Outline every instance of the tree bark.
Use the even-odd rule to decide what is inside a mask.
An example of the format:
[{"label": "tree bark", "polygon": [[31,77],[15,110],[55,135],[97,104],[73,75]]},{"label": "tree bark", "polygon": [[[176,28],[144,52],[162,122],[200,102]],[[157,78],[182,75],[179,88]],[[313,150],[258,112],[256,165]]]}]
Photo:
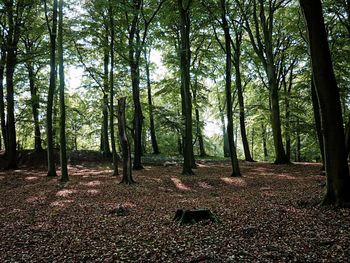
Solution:
[{"label": "tree bark", "polygon": [[334,73],[332,63],[322,11],[322,5],[320,0],[300,0],[300,4],[303,12],[306,24],[311,54],[312,66],[314,80],[316,92],[320,109],[324,146],[325,167],[327,178],[327,189],[323,204],[326,205],[350,206],[350,180],[345,143],[342,113],[339,92]]},{"label": "tree bark", "polygon": [[149,65],[150,61],[149,60],[149,56],[147,56],[147,52],[145,50],[144,52],[145,63],[146,71],[147,82],[148,102],[149,117],[150,125],[150,129],[151,141],[153,152],[153,154],[158,154],[160,153],[157,141],[155,130],[154,117],[154,113],[152,99],[152,92],[151,87],[150,72]]},{"label": "tree bark", "polygon": [[8,150],[6,155],[7,159],[6,169],[16,169],[17,167],[16,135],[15,123],[14,104],[14,73],[17,62],[17,51],[18,37],[20,37],[15,34],[19,34],[18,30],[19,24],[15,21],[15,17],[13,11],[13,1],[7,1],[5,4],[7,12],[7,16],[8,28],[6,48],[7,48],[6,67],[6,76],[7,98],[7,132]]},{"label": "tree bark", "polygon": [[241,176],[237,157],[236,148],[234,143],[233,130],[233,123],[232,102],[231,81],[232,64],[231,41],[229,29],[227,20],[226,15],[225,0],[221,0],[221,12],[222,10],[221,17],[222,27],[224,31],[225,39],[226,66],[225,71],[225,86],[226,100],[227,122],[227,130],[229,149],[231,161],[232,169],[232,176],[237,176],[235,177]]},{"label": "tree bark", "polygon": [[59,73],[59,86],[60,108],[60,152],[61,174],[61,182],[65,182],[69,180],[67,165],[66,144],[66,120],[65,97],[65,93],[64,95],[65,87],[64,62],[63,45],[63,0],[59,0],[58,8],[59,8],[58,36],[58,51]]},{"label": "tree bark", "polygon": [[183,114],[184,118],[185,126],[183,145],[183,152],[184,160],[182,174],[185,175],[192,175],[194,174],[192,170],[194,161],[193,157],[192,130],[192,101],[190,89],[190,63],[191,59],[190,42],[190,18],[189,11],[191,0],[188,1],[178,0],[178,6],[180,14],[180,55],[181,85],[183,104]]},{"label": "tree bark", "polygon": [[[235,79],[235,84],[236,86],[238,99],[239,109],[240,128],[243,147],[244,151],[245,159],[246,161],[253,162],[254,161],[251,155],[251,154],[247,137],[246,127],[245,122],[245,111],[243,94],[242,85],[241,75],[240,64],[240,44],[238,45],[236,45],[236,49],[234,53],[234,58],[235,74],[236,72]],[[237,44],[237,40],[236,43]]]},{"label": "tree bark", "polygon": [[0,49],[0,57],[1,55],[0,64],[0,121],[2,137],[4,144],[5,154],[7,153],[8,149],[7,131],[6,122],[5,112],[4,93],[4,88],[3,84],[5,68],[6,60],[6,54],[5,45],[2,45]]},{"label": "tree bark", "polygon": [[53,111],[54,97],[56,86],[57,73],[56,68],[56,49],[57,27],[57,7],[58,5],[57,0],[53,1],[52,27],[50,26],[50,22],[48,17],[47,2],[46,0],[44,1],[45,7],[45,11],[46,21],[48,29],[50,36],[50,80],[48,92],[47,103],[46,129],[47,137],[47,151],[48,171],[47,176],[52,177],[57,176],[56,171],[55,165],[54,148],[53,123]]},{"label": "tree bark", "polygon": [[313,109],[314,116],[315,126],[316,131],[319,144],[320,154],[321,152],[322,164],[322,169],[320,170],[324,171],[324,165],[325,161],[324,156],[324,147],[321,122],[320,110],[319,106],[316,92],[314,83],[314,79],[312,76],[310,85],[311,87],[311,94]]},{"label": "tree bark", "polygon": [[114,129],[114,41],[115,33],[113,12],[113,8],[111,0],[108,1],[109,5],[109,9],[110,29],[111,33],[110,48],[110,80],[110,113],[110,125],[112,154],[113,168],[113,175],[117,175],[119,174],[118,169],[118,158],[117,156],[116,147]]},{"label": "tree bark", "polygon": [[126,98],[124,97],[125,98],[120,98],[118,101],[118,121],[119,139],[121,146],[122,150],[123,170],[122,175],[122,179],[120,183],[127,184],[131,184],[135,183],[135,182],[132,177],[131,160],[131,154],[130,149],[129,142],[126,129],[125,110],[125,104]]},{"label": "tree bark", "polygon": [[34,137],[35,135],[34,142],[34,148],[36,152],[40,152],[43,151],[42,145],[41,142],[41,135],[39,121],[39,98],[37,94],[37,88],[35,82],[35,76],[33,66],[31,62],[30,62],[26,64],[28,65],[27,66],[29,81],[31,97],[31,102],[32,110],[34,125]]}]

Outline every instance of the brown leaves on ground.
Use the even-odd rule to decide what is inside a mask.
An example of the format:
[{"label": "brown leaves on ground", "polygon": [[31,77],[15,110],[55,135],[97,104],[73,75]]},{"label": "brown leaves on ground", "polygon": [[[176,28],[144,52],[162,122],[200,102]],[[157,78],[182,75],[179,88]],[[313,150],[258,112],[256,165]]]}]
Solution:
[{"label": "brown leaves on ground", "polygon": [[[317,206],[323,196],[325,178],[319,175],[320,165],[310,164],[276,165],[264,163],[241,163],[243,178],[230,178],[231,168],[227,163],[202,163],[196,171],[196,175],[188,177],[180,176],[181,167],[147,167],[143,170],[134,172],[134,177],[138,183],[132,186],[118,185],[119,179],[111,176],[112,171],[101,168],[93,168],[76,165],[69,168],[71,181],[62,185],[57,178],[51,179],[46,177],[46,170],[26,169],[0,173],[0,262],[235,262],[239,261],[252,262],[290,261],[309,262],[338,262],[347,261],[350,257],[350,211],[345,209],[326,208]],[[200,222],[194,225],[179,226],[173,219],[176,209],[209,208],[219,218],[219,223]],[[111,212],[123,209],[127,212],[121,216]]]}]

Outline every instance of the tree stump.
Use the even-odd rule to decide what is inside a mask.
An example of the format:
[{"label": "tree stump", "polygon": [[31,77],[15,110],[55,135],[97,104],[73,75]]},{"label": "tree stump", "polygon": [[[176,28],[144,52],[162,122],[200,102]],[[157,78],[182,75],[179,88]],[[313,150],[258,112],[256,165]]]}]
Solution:
[{"label": "tree stump", "polygon": [[178,209],[175,214],[174,221],[178,221],[180,225],[187,224],[194,224],[200,221],[209,220],[212,222],[216,222],[218,221],[215,215],[208,209],[198,209],[188,210]]}]

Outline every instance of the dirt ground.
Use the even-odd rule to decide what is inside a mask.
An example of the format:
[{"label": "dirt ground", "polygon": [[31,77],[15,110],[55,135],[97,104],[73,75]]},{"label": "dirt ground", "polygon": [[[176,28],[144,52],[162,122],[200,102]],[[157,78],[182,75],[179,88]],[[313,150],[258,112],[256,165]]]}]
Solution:
[{"label": "dirt ground", "polygon": [[[111,176],[111,171],[102,165],[75,165],[69,167],[70,181],[64,185],[57,178],[47,178],[45,169],[22,168],[11,172],[0,171],[0,262],[239,262],[348,262],[350,257],[350,209],[325,208],[318,206],[323,194],[325,178],[319,175],[320,164],[306,164],[276,165],[265,163],[241,163],[242,178],[230,177],[231,169],[228,163],[218,163],[202,162],[196,171],[196,176],[185,177],[180,175],[181,166],[147,166],[141,171],[134,171],[133,175],[138,184],[130,186],[119,185],[119,178]],[[172,220],[178,208],[210,208],[221,222],[216,223],[202,222],[192,225],[180,225]],[[118,215],[114,210],[122,206],[125,213]]]}]

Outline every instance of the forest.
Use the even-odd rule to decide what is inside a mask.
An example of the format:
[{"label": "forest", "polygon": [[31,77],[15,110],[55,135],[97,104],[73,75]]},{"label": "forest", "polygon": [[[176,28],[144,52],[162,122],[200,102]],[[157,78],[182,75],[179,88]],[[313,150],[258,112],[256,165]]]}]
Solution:
[{"label": "forest", "polygon": [[0,262],[9,262],[316,262],[346,262],[350,256],[350,179],[348,163],[350,146],[350,0],[23,0],[0,0]]}]

